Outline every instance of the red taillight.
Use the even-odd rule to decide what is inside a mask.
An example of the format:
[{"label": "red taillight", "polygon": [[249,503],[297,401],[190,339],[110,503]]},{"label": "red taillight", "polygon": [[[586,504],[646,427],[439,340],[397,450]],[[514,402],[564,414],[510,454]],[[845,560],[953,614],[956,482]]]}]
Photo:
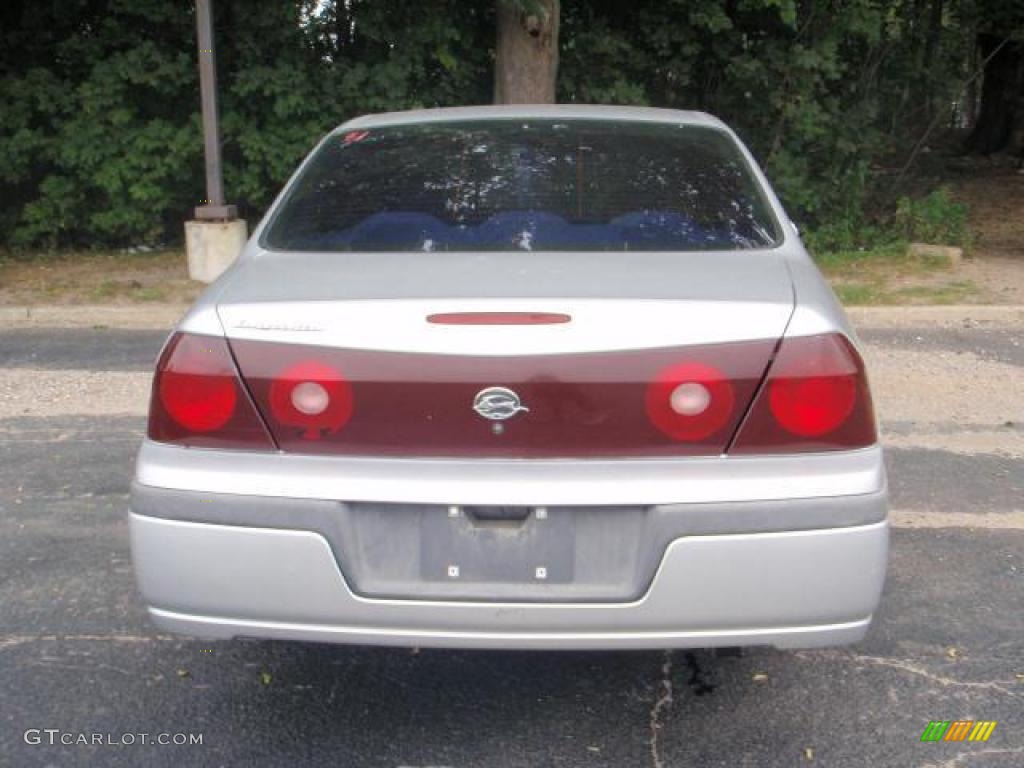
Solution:
[{"label": "red taillight", "polygon": [[814,336],[788,338],[783,341],[770,369],[764,385],[757,397],[729,452],[733,454],[769,453],[850,449],[874,444],[877,439],[873,409],[862,361],[848,339],[838,333]]},{"label": "red taillight", "polygon": [[735,398],[732,385],[720,369],[698,362],[686,362],[674,365],[660,372],[647,388],[645,401],[648,417],[659,430],[675,440],[686,442],[700,441],[721,430],[734,416]]},{"label": "red taillight", "polygon": [[771,410],[779,424],[788,431],[801,437],[819,437],[833,431],[845,421],[851,412],[856,400],[856,384],[852,377],[842,376],[820,376],[816,377],[778,379],[769,384],[769,402]]},{"label": "red taillight", "polygon": [[302,361],[288,367],[276,376],[270,385],[269,396],[270,411],[275,424],[297,431],[304,439],[315,440],[338,431],[349,421],[353,410],[352,386],[337,369],[316,361]]},{"label": "red taillight", "polygon": [[223,427],[233,415],[238,397],[233,371],[229,359],[225,359],[224,350],[214,340],[197,337],[180,337],[160,377],[157,389],[159,400],[173,420],[190,431],[204,433]]},{"label": "red taillight", "polygon": [[151,401],[148,435],[152,440],[195,446],[271,450],[274,446],[242,385],[226,341],[220,337],[178,333],[171,338],[158,361]]}]

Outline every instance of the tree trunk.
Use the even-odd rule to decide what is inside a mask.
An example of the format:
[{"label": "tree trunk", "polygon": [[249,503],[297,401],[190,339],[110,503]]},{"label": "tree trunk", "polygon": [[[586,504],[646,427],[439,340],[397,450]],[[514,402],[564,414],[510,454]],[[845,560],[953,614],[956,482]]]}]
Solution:
[{"label": "tree trunk", "polygon": [[[1008,42],[996,53],[986,66],[982,81],[980,106],[974,128],[965,143],[965,149],[969,152],[986,155],[1006,150],[1021,149],[1013,146],[1024,126],[1024,43]],[[977,39],[982,61],[991,54],[1002,42],[1001,36],[980,32]]]},{"label": "tree trunk", "polygon": [[558,63],[559,0],[534,0],[528,3],[521,0],[497,0],[497,38],[494,89],[494,103],[499,104],[542,104],[555,102],[555,88]]},{"label": "tree trunk", "polygon": [[[968,135],[972,133],[976,125],[979,105],[979,83],[977,77],[971,77],[968,81],[964,95],[962,120],[960,126],[968,131]],[[972,73],[976,71],[980,62],[976,43],[968,53],[968,64],[967,71]],[[968,31],[967,39],[976,40],[976,32]]]},{"label": "tree trunk", "polygon": [[923,66],[922,73],[925,79],[926,86],[924,96],[924,113],[927,119],[932,119],[935,104],[935,89],[936,82],[933,68],[936,53],[940,48],[941,38],[943,29],[942,24],[944,5],[944,0],[932,0],[929,11],[929,17],[926,41],[923,54]]}]

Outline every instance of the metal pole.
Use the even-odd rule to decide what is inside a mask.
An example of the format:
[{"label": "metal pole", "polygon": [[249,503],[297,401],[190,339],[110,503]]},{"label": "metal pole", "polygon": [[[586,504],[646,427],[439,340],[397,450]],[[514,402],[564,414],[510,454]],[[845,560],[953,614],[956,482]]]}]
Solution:
[{"label": "metal pole", "polygon": [[195,209],[196,219],[228,219],[237,217],[237,208],[226,204],[224,199],[217,92],[215,48],[212,19],[212,0],[197,0],[196,7],[202,122],[203,127],[206,185],[207,198],[204,204]]}]

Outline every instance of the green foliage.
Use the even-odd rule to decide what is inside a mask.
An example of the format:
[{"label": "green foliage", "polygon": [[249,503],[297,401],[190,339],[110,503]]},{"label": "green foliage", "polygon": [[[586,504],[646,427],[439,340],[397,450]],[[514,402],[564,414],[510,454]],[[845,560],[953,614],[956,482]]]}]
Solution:
[{"label": "green foliage", "polygon": [[[0,129],[0,243],[12,247],[97,247],[181,240],[182,223],[203,200],[203,164],[193,4],[160,0],[71,1],[55,5],[18,3],[0,12],[21,15],[0,27],[0,104],[5,104]],[[468,8],[457,0],[321,3],[310,0],[223,0],[215,4],[222,137],[226,194],[251,220],[259,216],[305,154],[322,135],[342,121],[365,112],[485,102],[490,98],[493,21],[488,10]]]},{"label": "green foliage", "polygon": [[[168,14],[166,3],[153,2],[113,3],[107,15],[84,3],[67,10],[79,12],[79,26],[53,42],[54,52],[19,62],[23,69],[6,68],[0,82],[0,102],[13,105],[0,124],[0,189],[0,239],[14,246],[56,246],[74,243],[93,244],[160,239],[171,220],[170,211],[184,211],[193,202],[201,172],[201,148],[195,127],[187,117],[194,101],[195,65],[185,45],[194,33],[190,19]],[[39,14],[37,33],[45,38],[54,19]]]},{"label": "green foliage", "polygon": [[897,229],[907,240],[936,244],[966,247],[970,246],[970,233],[967,221],[967,210],[965,205],[955,200],[947,187],[941,187],[922,198],[914,199],[907,197],[902,197],[898,200],[894,223]]},{"label": "green foliage", "polygon": [[874,285],[857,283],[833,285],[833,287],[837,299],[845,306],[859,305],[868,305],[878,303],[879,291]]},{"label": "green foliage", "polygon": [[829,221],[803,234],[804,243],[824,267],[833,261],[846,262],[878,257],[890,260],[905,253],[907,242],[921,242],[970,248],[972,239],[968,221],[968,210],[965,204],[954,199],[948,187],[939,187],[923,197],[901,196],[893,209],[869,222],[861,215],[836,213]]},{"label": "green foliage", "polygon": [[907,261],[907,242],[894,240],[889,242],[872,246],[862,246],[850,249],[839,248],[814,250],[816,262],[827,274],[844,274],[849,270],[879,263],[890,264]]},{"label": "green foliage", "polygon": [[905,243],[887,222],[877,223],[866,222],[861,218],[838,215],[822,225],[803,234],[803,240],[809,251],[814,254],[828,254],[884,251],[893,248],[903,249]]},{"label": "green foliage", "polygon": [[[559,99],[568,102],[632,104],[706,110],[722,117],[750,145],[811,244],[824,250],[870,248],[898,236],[951,241],[966,236],[942,200],[901,204],[896,235],[875,224],[893,211],[878,170],[919,137],[923,125],[953,102],[973,53],[972,30],[998,18],[997,0],[941,0],[942,15],[931,13],[940,0],[631,0],[583,0],[561,4]],[[102,246],[175,241],[204,190],[193,5],[179,0],[10,0],[0,8],[0,243],[15,247]],[[454,0],[221,0],[215,3],[226,192],[251,220],[260,215],[301,158],[325,131],[359,113],[491,101],[494,48],[494,5]],[[527,10],[544,5],[537,0],[508,0]],[[931,214],[937,210],[943,228],[932,234]]]}]

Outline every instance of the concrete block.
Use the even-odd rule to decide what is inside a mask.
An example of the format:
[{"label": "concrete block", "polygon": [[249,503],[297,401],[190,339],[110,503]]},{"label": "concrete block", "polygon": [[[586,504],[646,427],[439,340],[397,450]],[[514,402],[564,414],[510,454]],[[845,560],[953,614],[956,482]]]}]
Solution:
[{"label": "concrete block", "polygon": [[230,266],[240,254],[247,240],[248,235],[246,222],[243,218],[223,221],[208,221],[194,220],[185,222],[185,235],[188,272],[191,279],[206,283],[212,282]]},{"label": "concrete block", "polygon": [[908,247],[908,255],[912,258],[936,259],[944,261],[951,265],[956,265],[962,260],[963,254],[963,248],[923,243],[911,243]]}]

